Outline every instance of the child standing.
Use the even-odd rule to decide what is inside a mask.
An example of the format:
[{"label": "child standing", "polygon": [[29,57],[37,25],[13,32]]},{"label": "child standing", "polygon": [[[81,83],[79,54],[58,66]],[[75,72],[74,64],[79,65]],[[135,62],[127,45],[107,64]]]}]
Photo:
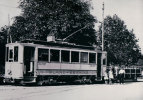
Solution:
[{"label": "child standing", "polygon": [[104,77],[105,83],[106,84],[110,83],[109,82],[109,74],[107,69],[106,69]]},{"label": "child standing", "polygon": [[112,70],[110,68],[109,73],[109,84],[112,84],[114,78]]}]

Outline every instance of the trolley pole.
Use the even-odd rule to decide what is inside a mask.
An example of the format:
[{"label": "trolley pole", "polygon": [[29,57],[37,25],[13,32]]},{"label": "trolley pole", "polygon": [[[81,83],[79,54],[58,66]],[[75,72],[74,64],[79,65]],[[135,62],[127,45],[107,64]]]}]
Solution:
[{"label": "trolley pole", "polygon": [[102,51],[104,51],[104,2],[103,2],[102,15],[103,20],[102,18],[103,21],[102,22]]}]

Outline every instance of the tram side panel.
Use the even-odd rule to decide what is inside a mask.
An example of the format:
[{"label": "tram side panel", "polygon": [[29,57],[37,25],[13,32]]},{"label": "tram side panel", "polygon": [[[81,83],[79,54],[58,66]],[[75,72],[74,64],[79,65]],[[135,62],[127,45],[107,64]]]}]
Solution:
[{"label": "tram side panel", "polygon": [[40,62],[42,63],[38,63],[38,70],[37,68],[38,73],[36,74],[41,75],[96,75],[97,70],[96,67],[97,69],[96,65],[92,65],[78,64],[71,64],[55,63],[44,63]]},{"label": "tram side panel", "polygon": [[[79,51],[73,51],[74,53],[72,54],[76,54],[78,55],[74,55],[74,57],[75,59],[71,59],[72,55],[69,49],[69,51],[68,50],[64,51],[66,50],[62,50],[58,53],[59,57],[58,57],[59,59],[55,62],[56,61],[51,61],[51,60],[55,60],[55,57],[54,59],[51,57],[52,53],[51,55],[50,53],[50,57],[49,57],[46,58],[50,58],[45,61],[39,61],[38,62],[37,70],[39,75],[43,73],[41,72],[43,72],[48,75],[51,73],[52,76],[53,74],[56,75],[79,75],[81,74],[82,76],[84,71],[85,74],[84,75],[93,75],[93,71],[94,71],[94,75],[96,75],[96,72],[97,68],[95,64],[91,64],[85,63],[84,64],[80,63],[80,60]],[[39,56],[38,54],[39,57],[37,58],[42,57],[40,59],[40,60],[43,58],[45,58],[40,56],[42,56],[46,55],[46,51],[43,50],[45,49],[41,50],[43,49],[39,49]],[[69,53],[67,57],[66,55],[67,58],[66,58],[63,56],[61,56],[65,53],[69,52],[68,53]],[[47,52],[47,57],[48,56],[49,56],[49,53],[49,52]],[[52,51],[48,49],[46,50],[48,51],[49,50],[50,52],[51,54],[51,52]],[[40,51],[43,51],[44,54],[43,55]],[[65,59],[66,62],[65,63],[63,59]],[[64,52],[64,53],[61,52],[65,51]],[[78,57],[78,60],[75,60],[77,59]],[[55,51],[57,51],[56,49]],[[68,58],[68,62],[67,60]],[[47,74],[46,72],[47,70]],[[91,74],[90,73],[91,70]],[[43,59],[44,60],[46,59]],[[72,60],[74,61],[71,61]]]},{"label": "tram side panel", "polygon": [[[103,70],[102,72],[102,66],[101,64],[102,60],[100,56],[100,59],[98,61],[100,60],[100,62],[97,62],[97,52],[92,52],[94,51],[90,52],[84,51],[85,52],[81,51],[77,51],[80,52],[78,56],[77,57],[79,57],[78,60],[74,60],[77,58],[74,59],[73,61],[71,51],[68,57],[66,56],[68,60],[62,60],[64,59],[61,52],[62,52],[62,50],[58,53],[59,55],[58,59],[59,58],[56,62],[52,61],[51,62],[51,57],[49,56],[51,56],[50,52],[52,52],[48,49],[43,48],[38,50],[41,50],[39,51],[37,57],[38,61],[37,62],[37,68],[36,73],[37,77],[41,76],[45,77],[43,76],[67,76],[65,75],[70,76],[92,76],[97,77],[97,63],[100,63],[100,70],[98,74],[100,74],[100,78],[103,74],[102,75]],[[83,58],[79,58],[81,57],[81,53],[83,53],[83,55],[85,53],[88,58],[88,59],[83,56]],[[43,55],[41,52],[41,51],[43,51]],[[88,56],[87,54],[88,52]],[[75,54],[74,56],[76,56]],[[46,55],[46,59],[45,57]]]},{"label": "tram side panel", "polygon": [[136,67],[137,66],[130,68],[125,68],[125,73],[124,78],[127,79],[137,80],[137,78],[141,76],[141,69]]}]

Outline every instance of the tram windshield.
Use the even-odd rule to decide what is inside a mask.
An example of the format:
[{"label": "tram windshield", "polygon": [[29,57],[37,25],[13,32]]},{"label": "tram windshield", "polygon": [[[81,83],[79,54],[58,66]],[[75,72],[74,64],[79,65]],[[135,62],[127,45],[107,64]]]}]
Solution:
[{"label": "tram windshield", "polygon": [[6,47],[6,62],[14,62],[12,61],[17,62],[18,62],[18,46],[14,46],[14,48],[9,49],[9,47]]}]

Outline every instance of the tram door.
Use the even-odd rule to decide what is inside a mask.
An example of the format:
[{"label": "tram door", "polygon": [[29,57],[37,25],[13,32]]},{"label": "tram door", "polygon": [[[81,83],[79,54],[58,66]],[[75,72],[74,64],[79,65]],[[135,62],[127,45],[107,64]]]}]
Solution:
[{"label": "tram door", "polygon": [[24,49],[24,76],[34,76],[34,55],[35,49],[36,48],[32,47],[25,46]]},{"label": "tram door", "polygon": [[97,79],[101,79],[101,62],[102,60],[101,59],[102,53],[98,53],[97,56]]}]

